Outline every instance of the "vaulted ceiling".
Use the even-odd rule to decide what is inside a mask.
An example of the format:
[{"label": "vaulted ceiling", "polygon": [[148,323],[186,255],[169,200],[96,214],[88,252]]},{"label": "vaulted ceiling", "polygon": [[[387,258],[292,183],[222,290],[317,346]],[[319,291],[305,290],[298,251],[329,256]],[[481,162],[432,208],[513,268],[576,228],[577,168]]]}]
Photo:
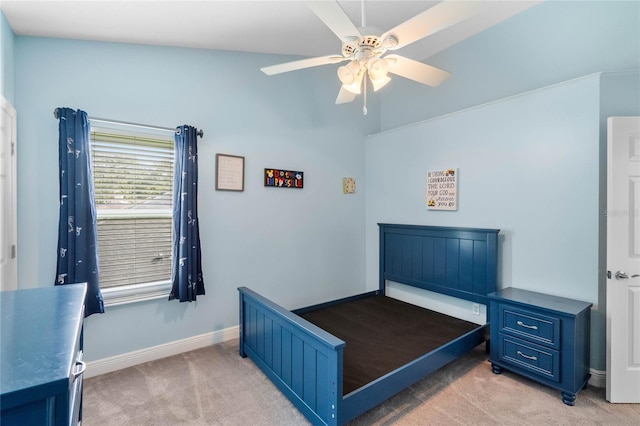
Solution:
[{"label": "vaulted ceiling", "polygon": [[[16,35],[92,40],[237,51],[308,56],[317,56],[338,53],[342,44],[336,37],[302,1],[278,1],[274,0],[252,1],[162,1],[146,0],[124,1],[119,0],[105,1],[54,1],[4,0],[0,3],[4,14]],[[484,1],[480,13],[465,21],[403,48],[401,54],[421,61],[540,2],[536,1]],[[367,25],[376,27],[384,32],[439,2],[421,0],[407,1],[369,0],[364,2],[353,0],[339,0],[339,3],[357,27],[361,25],[363,9]]]}]

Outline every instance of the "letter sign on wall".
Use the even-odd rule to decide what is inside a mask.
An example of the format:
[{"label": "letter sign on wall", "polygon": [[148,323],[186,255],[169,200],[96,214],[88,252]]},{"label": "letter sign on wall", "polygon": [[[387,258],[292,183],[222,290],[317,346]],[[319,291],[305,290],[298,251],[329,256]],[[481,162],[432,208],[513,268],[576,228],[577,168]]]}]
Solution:
[{"label": "letter sign on wall", "polygon": [[427,207],[431,210],[446,210],[453,211],[457,210],[457,175],[458,173],[456,169],[451,168],[446,170],[430,171],[427,174]]}]

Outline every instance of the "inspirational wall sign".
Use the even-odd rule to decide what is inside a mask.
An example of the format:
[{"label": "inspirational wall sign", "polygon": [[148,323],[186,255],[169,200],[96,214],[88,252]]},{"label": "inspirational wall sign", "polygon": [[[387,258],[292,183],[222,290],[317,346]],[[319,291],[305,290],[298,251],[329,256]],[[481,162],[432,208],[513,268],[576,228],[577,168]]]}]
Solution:
[{"label": "inspirational wall sign", "polygon": [[431,210],[446,210],[453,211],[457,210],[457,182],[458,174],[456,169],[451,168],[445,170],[429,171],[427,174],[427,207]]},{"label": "inspirational wall sign", "polygon": [[303,181],[304,173],[300,171],[296,171],[276,169],[272,169],[264,168],[264,187],[300,188],[303,188]]}]

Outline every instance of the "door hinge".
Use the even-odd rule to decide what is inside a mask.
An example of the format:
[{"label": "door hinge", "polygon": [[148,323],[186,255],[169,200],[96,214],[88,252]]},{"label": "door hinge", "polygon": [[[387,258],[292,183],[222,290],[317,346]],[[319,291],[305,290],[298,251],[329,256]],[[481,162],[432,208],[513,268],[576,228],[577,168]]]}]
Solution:
[{"label": "door hinge", "polygon": [[16,256],[16,245],[12,245],[11,248],[11,257],[13,260]]},{"label": "door hinge", "polygon": [[12,156],[15,155],[15,142],[11,142],[11,154]]}]

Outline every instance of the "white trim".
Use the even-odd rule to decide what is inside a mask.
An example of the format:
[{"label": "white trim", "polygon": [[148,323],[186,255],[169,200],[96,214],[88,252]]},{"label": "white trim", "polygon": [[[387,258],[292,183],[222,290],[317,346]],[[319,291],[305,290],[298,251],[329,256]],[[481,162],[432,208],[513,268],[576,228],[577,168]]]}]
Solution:
[{"label": "white trim", "polygon": [[239,332],[239,326],[234,326],[229,328],[167,343],[98,360],[87,362],[87,367],[84,377],[87,378],[96,376],[119,370],[143,363],[156,360],[205,347],[238,338]]},{"label": "white trim", "polygon": [[1,144],[5,144],[9,154],[7,179],[9,186],[8,194],[4,194],[5,198],[1,200],[5,214],[5,220],[0,225],[3,229],[0,230],[0,234],[3,238],[0,244],[4,246],[4,250],[6,255],[6,262],[0,268],[0,291],[11,290],[18,290],[18,271],[17,250],[18,246],[17,233],[17,130],[17,112],[13,106],[4,96],[0,95],[0,107],[7,116],[9,123],[2,123],[3,126],[10,126],[10,133],[8,141],[3,140]]},{"label": "white trim", "polygon": [[126,304],[162,298],[168,298],[172,285],[170,280],[155,282],[122,286],[108,287],[101,290],[104,303],[106,307]]},{"label": "white trim", "polygon": [[109,130],[113,130],[113,128],[119,129],[123,127],[128,128],[134,127],[132,128],[142,129],[146,132],[152,131],[152,132],[164,134],[169,133],[172,135],[178,132],[178,128],[173,128],[163,127],[138,123],[109,119],[94,117],[88,117],[91,124],[92,123],[100,123],[99,125],[95,126],[92,124],[91,127],[101,129],[99,128],[104,128]]},{"label": "white trim", "polygon": [[[384,130],[373,134],[368,135],[368,137],[381,135],[421,125],[430,122],[443,119],[445,118],[488,106],[524,96],[534,93],[569,84],[582,80],[585,80],[596,76],[601,77],[603,73],[601,72],[597,72],[555,83],[545,86],[518,93],[501,98],[493,100],[480,104],[432,117],[419,121]],[[630,75],[634,73],[634,70],[629,70]]]},{"label": "white trim", "polygon": [[592,368],[590,370],[591,376],[588,382],[589,385],[599,388],[605,388],[606,386],[606,371],[596,370]]}]

